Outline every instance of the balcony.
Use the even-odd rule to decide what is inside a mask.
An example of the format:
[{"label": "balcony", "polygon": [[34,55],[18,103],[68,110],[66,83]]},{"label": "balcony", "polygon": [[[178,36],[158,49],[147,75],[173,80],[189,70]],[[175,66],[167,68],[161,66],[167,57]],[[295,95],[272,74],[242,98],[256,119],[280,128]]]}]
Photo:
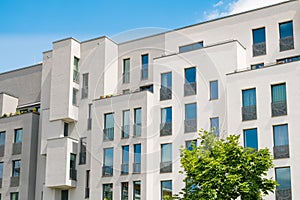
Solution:
[{"label": "balcony", "polygon": [[292,194],[291,189],[276,189],[276,200],[292,200]]},{"label": "balcony", "polygon": [[133,163],[133,173],[137,174],[140,173],[141,173],[141,163]]},{"label": "balcony", "polygon": [[293,36],[288,36],[290,37],[281,38],[279,42],[280,44],[280,51],[284,51],[294,49],[294,40]]},{"label": "balcony", "polygon": [[12,155],[14,155],[21,154],[22,150],[22,143],[13,143],[13,150]]},{"label": "balcony", "polygon": [[113,166],[103,166],[102,169],[102,176],[106,177],[107,176],[113,176]]},{"label": "balcony", "polygon": [[161,101],[165,100],[172,99],[172,88],[168,88],[168,87],[161,86],[160,91],[160,99]]},{"label": "balcony", "polygon": [[5,145],[0,145],[0,157],[3,157],[4,155],[5,149]]},{"label": "balcony", "polygon": [[289,145],[283,145],[279,146],[274,146],[273,149],[274,155],[274,159],[287,158],[289,158]]},{"label": "balcony", "polygon": [[81,98],[83,99],[88,97],[88,87],[83,87],[81,91]]},{"label": "balcony", "polygon": [[168,173],[172,172],[172,162],[170,161],[168,162],[161,162],[160,165],[160,173]]},{"label": "balcony", "polygon": [[74,70],[73,71],[73,82],[80,84],[79,83],[79,77],[80,75],[78,71]]},{"label": "balcony", "polygon": [[123,79],[123,83],[129,83],[130,81],[130,72],[124,72],[122,75]]},{"label": "balcony", "polygon": [[197,86],[196,82],[191,82],[189,83],[185,83],[184,86],[184,96],[186,96],[195,95],[197,92],[196,88],[197,89],[196,85]]},{"label": "balcony", "polygon": [[140,137],[141,135],[142,130],[141,129],[141,124],[139,123],[133,125],[134,129],[134,133],[133,136],[136,137]]},{"label": "balcony", "polygon": [[126,125],[122,126],[122,139],[129,138],[130,132],[130,125]]},{"label": "balcony", "polygon": [[246,106],[242,107],[242,121],[254,120],[257,119],[256,105],[251,105],[253,106]]},{"label": "balcony", "polygon": [[19,186],[20,178],[19,176],[12,176],[10,182],[10,187],[18,187]]},{"label": "balcony", "polygon": [[106,141],[110,141],[114,140],[114,128],[113,127],[111,128],[107,128],[103,129],[103,134],[104,132],[103,136],[103,140]]},{"label": "balcony", "polygon": [[87,130],[91,130],[92,126],[92,118],[88,118],[87,123]]},{"label": "balcony", "polygon": [[86,152],[80,152],[79,155],[79,164],[86,164]]},{"label": "balcony", "polygon": [[73,180],[77,180],[77,170],[75,169],[70,169],[70,179]]},{"label": "balcony", "polygon": [[129,164],[127,163],[123,163],[125,164],[121,164],[121,174],[124,175],[128,174],[129,172]]},{"label": "balcony", "polygon": [[141,72],[141,80],[148,80],[148,67],[142,67]]},{"label": "balcony", "polygon": [[259,43],[253,44],[253,57],[263,55],[267,54],[266,53],[266,42],[263,42]]},{"label": "balcony", "polygon": [[90,194],[89,196],[90,192],[90,189],[89,188],[85,188],[85,198],[89,198]]},{"label": "balcony", "polygon": [[172,122],[167,122],[165,123],[161,123],[160,126],[160,136],[163,136],[172,135]]},{"label": "balcony", "polygon": [[197,119],[188,119],[190,120],[185,120],[184,123],[184,132],[187,133],[192,132],[196,132],[197,130]]},{"label": "balcony", "polygon": [[287,115],[287,105],[286,101],[275,101],[277,102],[273,102],[271,103],[272,111],[272,117],[280,116],[285,115]]}]

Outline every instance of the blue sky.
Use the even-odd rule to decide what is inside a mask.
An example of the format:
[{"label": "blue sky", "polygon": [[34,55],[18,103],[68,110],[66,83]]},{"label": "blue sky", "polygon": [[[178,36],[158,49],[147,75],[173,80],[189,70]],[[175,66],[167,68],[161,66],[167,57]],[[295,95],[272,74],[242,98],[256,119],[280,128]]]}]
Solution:
[{"label": "blue sky", "polygon": [[[74,37],[79,40],[85,40],[105,35],[117,40],[119,35],[141,35],[169,30],[242,11],[238,9],[244,6],[247,9],[257,6],[258,1],[273,3],[283,0],[178,0],[174,1],[168,0],[154,0],[150,1],[132,0],[123,1],[105,0],[16,0],[0,0],[0,73],[6,71],[34,64],[42,60],[42,52],[51,49],[53,41],[68,37]],[[131,34],[123,34],[127,32]]]}]

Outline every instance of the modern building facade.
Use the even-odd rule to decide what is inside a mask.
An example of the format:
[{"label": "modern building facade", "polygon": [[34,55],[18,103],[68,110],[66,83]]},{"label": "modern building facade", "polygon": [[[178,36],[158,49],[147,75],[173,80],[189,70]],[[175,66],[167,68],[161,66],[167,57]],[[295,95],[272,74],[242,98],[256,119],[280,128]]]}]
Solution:
[{"label": "modern building facade", "polygon": [[[293,0],[287,2],[186,27],[122,43],[117,43],[105,36],[82,42],[69,38],[53,42],[53,49],[43,53],[43,64],[19,71],[24,73],[31,68],[37,71],[28,73],[27,79],[37,72],[40,79],[34,84],[28,81],[20,86],[15,83],[8,83],[7,87],[1,87],[1,114],[19,111],[22,107],[35,112],[0,119],[0,142],[2,142],[2,132],[6,131],[5,152],[3,159],[4,168],[1,194],[7,199],[18,199],[10,196],[15,192],[20,192],[20,199],[53,200],[111,199],[132,200],[158,200],[173,194],[178,194],[185,185],[183,181],[184,175],[180,174],[180,148],[184,146],[189,148],[192,142],[197,141],[199,129],[213,129],[214,133],[222,137],[231,134],[238,134],[244,146],[258,149],[268,147],[273,154],[275,167],[268,174],[280,183],[275,194],[268,195],[264,199],[299,199],[298,189],[300,173],[295,169],[300,163],[298,152],[297,121],[300,117],[297,104],[300,91],[300,45],[300,0]],[[13,140],[12,132],[17,134],[20,127],[24,127],[23,134],[28,133],[26,148],[31,148],[33,154],[22,145],[20,156],[11,155],[13,151],[21,148]],[[20,166],[16,161],[22,159],[20,183],[34,179],[31,189],[23,184],[18,187],[11,187],[16,181],[14,170],[9,174],[11,166]],[[7,72],[13,77],[17,76],[16,72]],[[8,75],[4,73],[0,75],[5,80]],[[36,172],[33,176],[30,171],[26,174],[27,169]],[[0,156],[3,149],[0,145]]]}]

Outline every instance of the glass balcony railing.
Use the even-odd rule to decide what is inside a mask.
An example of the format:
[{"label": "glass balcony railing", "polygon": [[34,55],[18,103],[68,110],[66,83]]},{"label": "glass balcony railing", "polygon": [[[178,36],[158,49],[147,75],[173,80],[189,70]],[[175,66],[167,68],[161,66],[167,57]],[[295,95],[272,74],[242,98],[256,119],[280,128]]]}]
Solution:
[{"label": "glass balcony railing", "polygon": [[274,146],[273,149],[274,155],[274,159],[287,158],[289,158],[289,145],[283,145],[279,146]]},{"label": "glass balcony railing", "polygon": [[197,119],[188,119],[190,120],[185,120],[184,123],[184,132],[186,133],[190,132],[194,132],[197,131]]},{"label": "glass balcony railing", "polygon": [[172,172],[172,162],[170,161],[166,162],[161,162],[160,165],[160,173],[167,173]]},{"label": "glass balcony railing", "polygon": [[242,107],[242,121],[253,120],[257,119],[256,106],[257,105],[254,105],[250,106],[246,106]]},{"label": "glass balcony railing", "polygon": [[287,115],[287,102],[285,101],[275,101],[277,102],[273,102],[271,103],[272,111],[272,116],[274,117],[278,116]]},{"label": "glass balcony railing", "polygon": [[172,122],[164,122],[166,123],[161,123],[160,126],[160,136],[163,136],[172,135]]},{"label": "glass balcony railing", "polygon": [[133,163],[133,173],[141,173],[141,163]]},{"label": "glass balcony railing", "polygon": [[113,127],[111,128],[107,128],[103,129],[103,134],[104,132],[103,136],[103,140],[105,141],[110,140],[114,140],[114,128]]},{"label": "glass balcony railing", "polygon": [[102,176],[113,176],[113,166],[103,166],[102,169]]},{"label": "glass balcony railing", "polygon": [[266,42],[263,42],[259,43],[253,44],[253,54],[254,58],[256,56],[265,55],[266,53]]},{"label": "glass balcony railing", "polygon": [[172,88],[162,86],[160,90],[160,99],[161,101],[164,100],[172,99]]},{"label": "glass balcony railing", "polygon": [[197,85],[196,82],[192,82],[188,83],[185,83],[184,86],[184,96],[196,95],[195,94],[197,93],[196,86]]},{"label": "glass balcony railing", "polygon": [[294,49],[294,37],[292,36],[288,36],[290,37],[285,37],[280,39],[279,44],[280,42],[280,51],[284,51],[292,49]]}]

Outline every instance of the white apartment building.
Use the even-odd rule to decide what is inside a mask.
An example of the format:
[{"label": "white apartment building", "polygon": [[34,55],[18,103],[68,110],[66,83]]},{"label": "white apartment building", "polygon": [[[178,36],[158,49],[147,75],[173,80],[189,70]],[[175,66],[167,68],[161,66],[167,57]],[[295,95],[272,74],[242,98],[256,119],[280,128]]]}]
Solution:
[{"label": "white apartment building", "polygon": [[[286,2],[189,26],[142,38],[121,43],[117,43],[105,36],[81,42],[73,38],[68,38],[53,42],[53,49],[43,53],[40,94],[40,106],[37,162],[34,199],[39,200],[81,200],[85,199],[118,200],[159,200],[166,196],[178,194],[185,185],[183,181],[184,175],[180,174],[180,147],[187,147],[198,138],[198,130],[202,128],[208,130],[214,129],[214,133],[222,137],[231,134],[238,134],[242,145],[259,149],[267,147],[273,153],[275,166],[268,174],[280,183],[275,193],[264,197],[268,200],[300,199],[300,172],[296,169],[300,163],[299,148],[300,140],[297,136],[297,125],[300,114],[298,103],[300,99],[300,13],[300,0],[292,0]],[[9,191],[3,195],[5,200],[29,199],[21,191],[17,198],[9,196]]]}]

